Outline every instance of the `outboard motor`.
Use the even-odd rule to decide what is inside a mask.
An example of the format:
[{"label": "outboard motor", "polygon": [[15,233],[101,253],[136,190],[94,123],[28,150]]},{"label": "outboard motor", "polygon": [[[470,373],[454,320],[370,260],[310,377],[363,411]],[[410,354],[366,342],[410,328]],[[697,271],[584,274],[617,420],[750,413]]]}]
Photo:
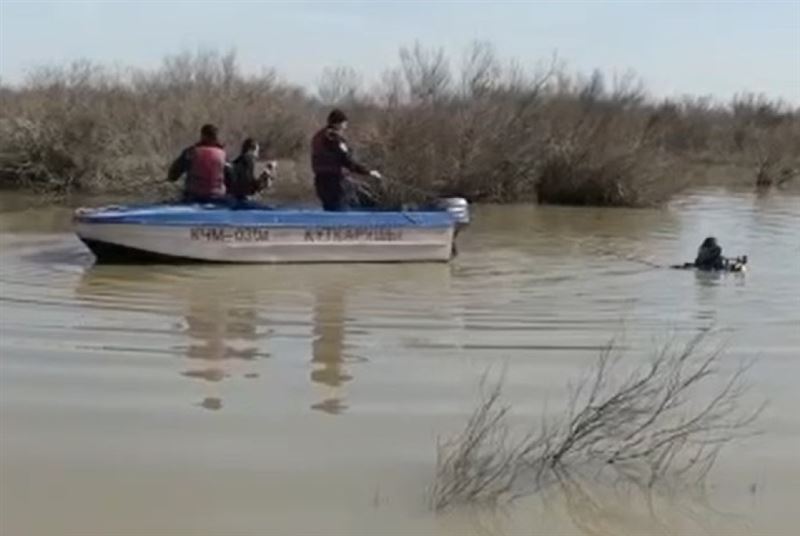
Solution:
[{"label": "outboard motor", "polygon": [[470,220],[468,203],[466,199],[459,197],[451,197],[437,200],[436,207],[447,211],[456,222],[458,227],[462,227],[468,225]]}]

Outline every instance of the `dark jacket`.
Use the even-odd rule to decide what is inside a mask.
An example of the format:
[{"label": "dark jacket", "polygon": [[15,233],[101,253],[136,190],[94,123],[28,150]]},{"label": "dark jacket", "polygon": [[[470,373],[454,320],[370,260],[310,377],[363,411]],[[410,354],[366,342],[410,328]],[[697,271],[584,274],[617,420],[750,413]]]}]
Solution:
[{"label": "dark jacket", "polygon": [[345,176],[348,171],[359,174],[365,175],[370,172],[367,168],[355,160],[344,137],[332,127],[326,126],[314,135],[311,142],[311,163],[314,174],[318,176]]},{"label": "dark jacket", "polygon": [[255,156],[250,152],[239,155],[232,163],[232,167],[231,172],[226,180],[226,185],[228,190],[228,194],[237,199],[242,199],[255,194],[263,190],[266,185],[264,181],[255,175]]},{"label": "dark jacket", "polygon": [[725,268],[726,264],[726,260],[722,255],[722,249],[715,241],[707,240],[700,247],[694,263],[694,266],[702,270],[721,270]]}]

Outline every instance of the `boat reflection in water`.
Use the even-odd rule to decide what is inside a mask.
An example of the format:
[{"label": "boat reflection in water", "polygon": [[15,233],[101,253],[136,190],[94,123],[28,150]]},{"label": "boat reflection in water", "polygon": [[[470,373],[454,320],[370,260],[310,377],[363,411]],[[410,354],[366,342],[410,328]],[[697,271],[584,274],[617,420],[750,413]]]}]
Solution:
[{"label": "boat reflection in water", "polygon": [[[252,284],[230,285],[237,281],[248,281],[233,274],[226,275],[218,269],[182,266],[95,266],[87,267],[75,292],[83,302],[95,309],[114,310],[114,315],[103,315],[103,321],[115,324],[104,328],[118,333],[117,338],[133,340],[127,347],[130,353],[144,355],[152,353],[172,355],[186,361],[180,368],[181,376],[201,382],[206,392],[196,404],[206,409],[219,410],[224,406],[220,385],[224,380],[234,377],[253,379],[260,377],[257,360],[270,357],[263,344],[270,332],[258,315],[258,297]],[[105,343],[105,348],[114,349],[117,345]]]},{"label": "boat reflection in water", "polygon": [[344,290],[335,285],[328,288],[316,290],[314,299],[312,357],[311,361],[314,367],[310,375],[311,381],[329,389],[323,400],[312,405],[312,409],[332,414],[339,414],[347,408],[343,400],[342,385],[354,379],[344,368],[345,334],[344,301]]},{"label": "boat reflection in water", "polygon": [[218,410],[222,408],[222,397],[216,384],[234,375],[252,379],[259,378],[259,374],[248,365],[259,357],[270,357],[264,352],[259,353],[258,340],[266,338],[266,334],[259,333],[258,324],[259,320],[254,296],[250,293],[237,293],[235,297],[229,301],[213,296],[209,297],[207,293],[194,287],[189,287],[186,303],[185,326],[184,331],[190,340],[182,349],[185,357],[194,363],[181,374],[189,378],[203,380],[209,384],[209,392],[200,403],[201,407],[211,410]]},{"label": "boat reflection in water", "polygon": [[[348,407],[345,386],[353,380],[353,367],[368,360],[359,350],[357,336],[368,333],[365,343],[374,348],[375,341],[396,331],[390,326],[365,328],[363,324],[386,312],[403,312],[407,307],[394,297],[406,285],[425,286],[429,297],[449,286],[450,266],[422,264],[416,265],[346,265],[244,266],[152,265],[145,266],[99,265],[87,267],[75,291],[83,303],[93,308],[92,324],[104,323],[118,341],[125,340],[126,356],[169,355],[181,359],[178,372],[204,389],[195,404],[211,411],[225,408],[224,387],[239,394],[240,386],[233,387],[231,381],[262,379],[264,389],[281,388],[297,381],[290,376],[294,366],[267,365],[264,360],[276,355],[282,363],[296,363],[297,358],[309,359],[312,398],[305,407],[332,415],[342,414]],[[248,396],[260,398],[298,396],[288,393],[251,391]],[[111,350],[118,345],[105,340],[103,347]],[[160,361],[158,366],[174,371],[175,367]],[[113,310],[115,314],[105,314],[102,309]],[[348,342],[348,334],[357,338]]]},{"label": "boat reflection in water", "polygon": [[[450,286],[451,266],[438,264],[394,264],[388,265],[333,266],[307,267],[310,271],[306,279],[312,300],[311,380],[315,387],[316,400],[310,409],[332,415],[339,415],[349,409],[347,386],[354,380],[355,373],[361,365],[370,362],[372,355],[390,355],[390,348],[400,342],[398,336],[407,342],[409,333],[401,322],[392,322],[394,316],[413,319],[422,314],[431,314],[430,300],[436,303],[435,309],[449,310],[447,296]],[[406,301],[399,297],[408,293],[409,287],[427,299]],[[438,341],[447,338],[440,332]]]}]

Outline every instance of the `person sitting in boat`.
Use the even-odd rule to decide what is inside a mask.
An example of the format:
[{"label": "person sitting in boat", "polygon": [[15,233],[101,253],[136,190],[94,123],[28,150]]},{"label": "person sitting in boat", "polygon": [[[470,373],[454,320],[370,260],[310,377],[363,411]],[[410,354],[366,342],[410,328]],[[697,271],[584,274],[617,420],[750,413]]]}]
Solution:
[{"label": "person sitting in boat", "polygon": [[704,271],[721,271],[742,272],[746,270],[747,256],[732,258],[727,258],[722,255],[722,249],[715,237],[707,237],[700,246],[694,262],[674,266],[674,268],[695,268]]},{"label": "person sitting in boat", "polygon": [[227,203],[226,196],[225,181],[226,175],[231,173],[231,166],[227,163],[225,150],[220,141],[217,127],[211,124],[204,124],[201,129],[199,142],[183,150],[169,168],[167,179],[172,182],[176,181],[185,174],[186,176],[182,199],[186,203]]},{"label": "person sitting in boat", "polygon": [[325,211],[340,211],[349,208],[348,198],[352,185],[347,177],[349,172],[381,179],[381,174],[376,170],[371,170],[355,160],[344,137],[348,119],[344,112],[338,109],[333,109],[328,116],[327,124],[314,135],[311,142],[311,162],[314,175],[315,189]]},{"label": "person sitting in boat", "polygon": [[236,207],[242,207],[248,205],[247,198],[269,188],[274,178],[274,173],[276,169],[276,162],[272,161],[268,162],[264,171],[256,176],[256,164],[260,150],[259,144],[252,138],[248,138],[243,141],[240,155],[232,162],[232,170],[226,177],[225,181],[227,192]]}]

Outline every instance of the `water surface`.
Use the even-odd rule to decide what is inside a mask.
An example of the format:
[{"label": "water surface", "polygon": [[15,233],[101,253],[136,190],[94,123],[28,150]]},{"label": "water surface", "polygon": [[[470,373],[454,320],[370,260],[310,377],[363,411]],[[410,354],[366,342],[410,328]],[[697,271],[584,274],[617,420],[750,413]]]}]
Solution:
[{"label": "water surface", "polygon": [[[494,534],[791,533],[800,519],[796,506],[800,498],[800,389],[800,197],[706,190],[682,198],[663,210],[641,210],[516,206],[474,208],[472,226],[460,238],[460,256],[450,265],[216,266],[98,266],[70,231],[67,209],[5,207],[0,223],[0,534],[67,534]],[[670,336],[687,337],[711,326],[728,339],[727,364],[755,358],[750,376],[755,392],[771,400],[760,424],[764,434],[728,450],[713,474],[704,497],[657,498],[658,505],[595,488],[596,502],[576,493],[526,501],[498,517],[463,511],[435,517],[425,507],[438,437],[456,431],[474,405],[478,380],[487,368],[506,369],[506,392],[518,420],[531,420],[564,400],[566,385],[591,364],[610,337],[617,336],[632,354],[643,360],[654,343]],[[731,255],[747,253],[752,263],[747,275],[711,275],[650,267],[692,259],[699,242],[713,233]]]}]

